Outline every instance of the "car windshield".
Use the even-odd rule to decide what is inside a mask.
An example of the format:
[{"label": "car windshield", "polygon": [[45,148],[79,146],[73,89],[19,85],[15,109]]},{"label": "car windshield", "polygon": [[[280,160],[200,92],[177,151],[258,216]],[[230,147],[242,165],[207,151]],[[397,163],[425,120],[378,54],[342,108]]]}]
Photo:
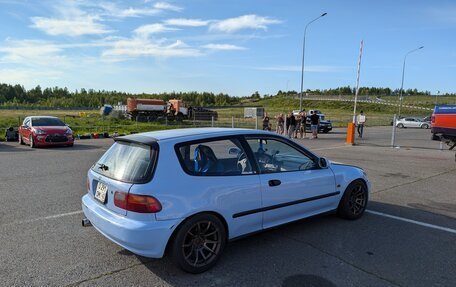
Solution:
[{"label": "car windshield", "polygon": [[123,142],[116,142],[98,161],[92,168],[93,171],[113,179],[125,182],[134,183],[138,183],[147,181],[151,175],[154,165],[157,152],[151,147],[146,145]]},{"label": "car windshield", "polygon": [[65,126],[65,125],[60,119],[56,118],[32,118],[32,126]]}]

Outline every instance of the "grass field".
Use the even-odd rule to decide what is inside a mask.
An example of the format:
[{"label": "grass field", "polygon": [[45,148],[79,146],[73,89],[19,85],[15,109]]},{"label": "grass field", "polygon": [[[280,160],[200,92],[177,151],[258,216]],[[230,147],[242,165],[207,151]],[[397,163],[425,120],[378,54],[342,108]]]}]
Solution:
[{"label": "grass field", "polygon": [[[127,134],[134,132],[140,132],[160,130],[172,128],[212,126],[211,121],[192,121],[187,120],[180,124],[173,122],[158,122],[144,123],[107,117],[102,118],[96,110],[85,111],[57,110],[0,110],[0,140],[4,140],[4,129],[10,126],[18,127],[25,116],[40,115],[58,116],[71,127],[76,135],[108,132],[109,133],[117,132]],[[352,120],[353,110],[353,102],[318,101],[312,100],[303,100],[303,106],[306,110],[313,109],[318,109],[324,112],[327,119],[332,121],[334,127],[344,127]],[[397,107],[371,103],[359,103],[357,108],[358,112],[363,110],[367,117],[367,125],[375,126],[390,125],[393,115],[399,111]],[[272,119],[280,113],[286,113],[299,109],[299,99],[288,97],[271,97],[252,102],[247,102],[243,105],[263,107]],[[228,108],[219,107],[214,109],[218,112],[218,120],[214,122],[214,126],[223,127],[231,127],[234,123],[234,127],[255,128],[255,119],[244,119],[244,107]],[[430,115],[430,111],[402,108],[402,115],[422,117]],[[419,100],[427,105],[433,107],[434,97],[416,97],[415,100]],[[438,100],[445,100],[449,104],[456,97],[442,97]],[[408,104],[410,99],[404,98],[404,104]],[[79,117],[82,112],[85,116]],[[386,96],[381,98],[388,100]],[[257,124],[261,127],[261,123]]]}]

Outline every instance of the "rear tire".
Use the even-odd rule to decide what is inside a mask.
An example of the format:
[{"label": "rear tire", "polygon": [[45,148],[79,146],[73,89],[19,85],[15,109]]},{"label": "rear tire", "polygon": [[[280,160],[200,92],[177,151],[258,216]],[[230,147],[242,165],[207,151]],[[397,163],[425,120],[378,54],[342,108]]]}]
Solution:
[{"label": "rear tire", "polygon": [[226,244],[226,230],[223,223],[216,216],[209,214],[199,214],[183,222],[178,228],[172,239],[170,251],[172,261],[183,270],[187,272],[196,274],[206,271],[214,266],[220,257]]},{"label": "rear tire", "polygon": [[361,180],[356,180],[351,183],[347,187],[341,200],[339,204],[337,212],[339,216],[346,219],[353,220],[360,218],[363,214],[367,206],[368,200],[368,192],[366,184]]}]

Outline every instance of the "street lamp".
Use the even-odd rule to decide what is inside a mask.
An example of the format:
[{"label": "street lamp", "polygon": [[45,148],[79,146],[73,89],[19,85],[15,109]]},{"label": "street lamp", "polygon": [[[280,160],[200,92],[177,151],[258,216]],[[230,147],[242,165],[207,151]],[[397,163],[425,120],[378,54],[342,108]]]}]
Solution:
[{"label": "street lamp", "polygon": [[317,20],[322,17],[326,15],[327,15],[327,13],[323,13],[318,17],[309,22],[305,27],[304,31],[303,42],[302,60],[301,81],[300,100],[300,111],[302,111],[302,104],[303,88],[304,70],[304,64],[305,46],[306,32],[309,25]]},{"label": "street lamp", "polygon": [[400,99],[399,97],[400,103],[399,108],[399,112],[398,114],[400,119],[401,113],[402,104],[403,98],[403,87],[404,79],[405,69],[406,59],[409,54],[419,50],[425,47],[423,46],[420,47],[415,49],[414,49],[406,53],[405,57],[404,58],[403,64],[402,79],[401,87],[400,92]]}]

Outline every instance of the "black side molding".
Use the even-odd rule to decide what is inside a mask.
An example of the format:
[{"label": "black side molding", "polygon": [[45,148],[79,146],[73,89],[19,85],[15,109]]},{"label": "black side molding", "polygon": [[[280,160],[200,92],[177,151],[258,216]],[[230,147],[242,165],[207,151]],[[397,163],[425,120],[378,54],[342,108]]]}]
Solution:
[{"label": "black side molding", "polygon": [[271,206],[256,209],[240,212],[235,214],[231,217],[236,218],[257,213],[271,210],[285,207],[298,204],[330,197],[340,194],[340,191],[336,191],[338,192],[334,192],[317,196],[312,197],[298,200],[279,204]]}]

